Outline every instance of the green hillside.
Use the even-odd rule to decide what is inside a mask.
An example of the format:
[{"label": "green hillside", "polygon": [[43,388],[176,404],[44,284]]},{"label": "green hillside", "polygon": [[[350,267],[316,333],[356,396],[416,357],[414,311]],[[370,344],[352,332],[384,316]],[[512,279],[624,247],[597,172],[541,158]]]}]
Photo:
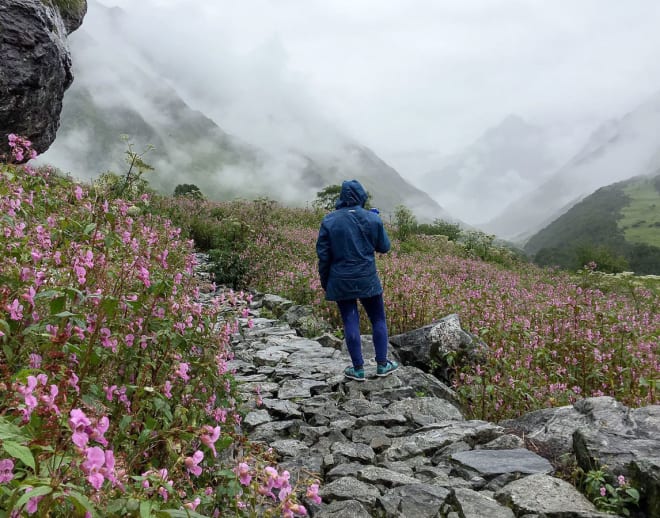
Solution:
[{"label": "green hillside", "polygon": [[660,247],[660,174],[654,178],[642,179],[623,188],[630,201],[629,205],[621,209],[621,217],[619,221],[619,228],[623,231],[626,241],[631,243],[648,244],[653,246]]},{"label": "green hillside", "polygon": [[660,175],[653,177],[638,177],[601,188],[583,200],[530,239],[525,246],[525,250],[537,264],[572,269],[578,269],[587,263],[594,262],[600,270],[613,272],[629,270],[639,274],[660,274]]}]

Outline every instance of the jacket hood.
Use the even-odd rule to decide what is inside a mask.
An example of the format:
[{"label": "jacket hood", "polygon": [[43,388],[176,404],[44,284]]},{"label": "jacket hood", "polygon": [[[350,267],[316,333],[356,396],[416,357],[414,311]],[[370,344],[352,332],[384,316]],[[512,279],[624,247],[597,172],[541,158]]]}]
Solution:
[{"label": "jacket hood", "polygon": [[336,209],[345,208],[343,207],[359,206],[363,207],[367,200],[367,193],[360,183],[356,180],[343,181],[339,199],[335,205]]}]

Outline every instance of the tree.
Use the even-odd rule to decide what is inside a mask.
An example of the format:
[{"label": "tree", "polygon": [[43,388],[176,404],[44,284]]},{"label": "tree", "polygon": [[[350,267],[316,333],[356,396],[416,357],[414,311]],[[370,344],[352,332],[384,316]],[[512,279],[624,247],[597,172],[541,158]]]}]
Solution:
[{"label": "tree", "polygon": [[588,244],[584,244],[576,250],[578,268],[582,267],[591,263],[595,264],[594,269],[607,273],[619,273],[628,270],[629,266],[625,257],[618,255],[612,250],[606,246],[597,246]]},{"label": "tree", "polygon": [[415,233],[417,225],[417,221],[416,218],[411,210],[403,205],[399,205],[395,208],[394,221],[397,228],[397,236],[400,241],[406,241],[411,235]]},{"label": "tree", "polygon": [[317,193],[317,197],[313,204],[316,208],[324,210],[329,211],[333,210],[341,192],[341,185],[334,184],[326,187]]},{"label": "tree", "polygon": [[192,184],[180,184],[175,187],[174,192],[174,196],[187,196],[191,197],[195,199],[203,199],[204,196],[200,189],[196,185]]}]

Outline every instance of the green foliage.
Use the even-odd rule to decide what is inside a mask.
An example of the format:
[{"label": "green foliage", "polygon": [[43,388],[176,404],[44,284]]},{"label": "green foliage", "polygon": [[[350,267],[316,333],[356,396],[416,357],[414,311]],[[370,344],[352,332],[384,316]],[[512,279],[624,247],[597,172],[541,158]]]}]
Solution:
[{"label": "green foliage", "polygon": [[596,506],[599,510],[610,513],[614,513],[623,516],[631,516],[631,511],[638,507],[640,496],[639,491],[630,485],[623,476],[619,476],[615,482],[613,476],[607,473],[602,469],[592,470],[586,473],[580,472],[580,479],[579,483],[585,494]]},{"label": "green foliage", "polygon": [[439,219],[435,219],[432,224],[423,223],[417,225],[416,233],[427,235],[446,235],[449,241],[456,241],[461,233],[460,225]]},{"label": "green foliage", "polygon": [[235,289],[244,287],[249,280],[250,264],[245,257],[245,252],[250,246],[249,240],[253,233],[252,228],[245,222],[235,218],[229,217],[219,221],[215,229],[211,244],[210,257],[213,264],[212,273],[213,271],[215,283],[228,285]]},{"label": "green foliage", "polygon": [[194,199],[200,200],[206,198],[202,192],[199,187],[193,184],[178,184],[174,190],[174,196],[188,196]]},{"label": "green foliage", "polygon": [[491,257],[494,246],[493,245],[495,237],[494,235],[490,235],[478,230],[467,230],[462,232],[461,233],[458,242],[464,246],[470,256],[479,258],[483,260],[488,261]]},{"label": "green foliage", "polygon": [[625,258],[615,253],[606,246],[583,245],[577,249],[577,264],[574,266],[578,269],[586,265],[591,265],[591,268],[600,271],[607,273],[620,273],[628,270],[629,266]]},{"label": "green foliage", "polygon": [[313,203],[314,207],[322,210],[329,211],[334,210],[336,202],[338,201],[341,191],[341,185],[334,184],[326,187],[320,191],[318,191],[316,195],[317,197]]},{"label": "green foliage", "polygon": [[396,237],[401,241],[405,241],[415,234],[417,226],[417,222],[416,218],[411,210],[403,205],[399,205],[395,208],[394,219],[394,224],[396,228]]},{"label": "green foliage", "polygon": [[125,161],[127,165],[127,170],[122,176],[109,171],[102,174],[98,179],[94,181],[94,188],[105,198],[110,199],[123,198],[133,200],[137,199],[144,194],[153,192],[150,188],[148,182],[143,176],[144,173],[155,170],[152,166],[144,161],[144,156],[154,148],[148,146],[140,153],[136,152],[132,143],[126,135],[122,137],[127,146],[125,153]]}]

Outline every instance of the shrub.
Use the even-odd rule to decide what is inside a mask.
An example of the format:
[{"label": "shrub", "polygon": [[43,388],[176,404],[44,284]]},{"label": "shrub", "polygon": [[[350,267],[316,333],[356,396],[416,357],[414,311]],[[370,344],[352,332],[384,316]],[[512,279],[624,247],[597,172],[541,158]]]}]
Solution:
[{"label": "shrub", "polygon": [[[240,436],[240,414],[234,380],[228,369],[230,337],[238,330],[236,316],[247,303],[239,293],[199,303],[192,242],[184,240],[180,230],[169,221],[147,210],[148,195],[133,200],[107,199],[48,171],[0,165],[0,344],[0,509],[17,513],[36,513],[40,516],[113,516],[161,514],[165,516],[240,513],[304,512],[285,473],[270,465],[271,459]],[[275,501],[259,493],[263,487],[283,497]],[[131,216],[132,206],[141,209]],[[229,448],[237,442],[241,449]]]}]

